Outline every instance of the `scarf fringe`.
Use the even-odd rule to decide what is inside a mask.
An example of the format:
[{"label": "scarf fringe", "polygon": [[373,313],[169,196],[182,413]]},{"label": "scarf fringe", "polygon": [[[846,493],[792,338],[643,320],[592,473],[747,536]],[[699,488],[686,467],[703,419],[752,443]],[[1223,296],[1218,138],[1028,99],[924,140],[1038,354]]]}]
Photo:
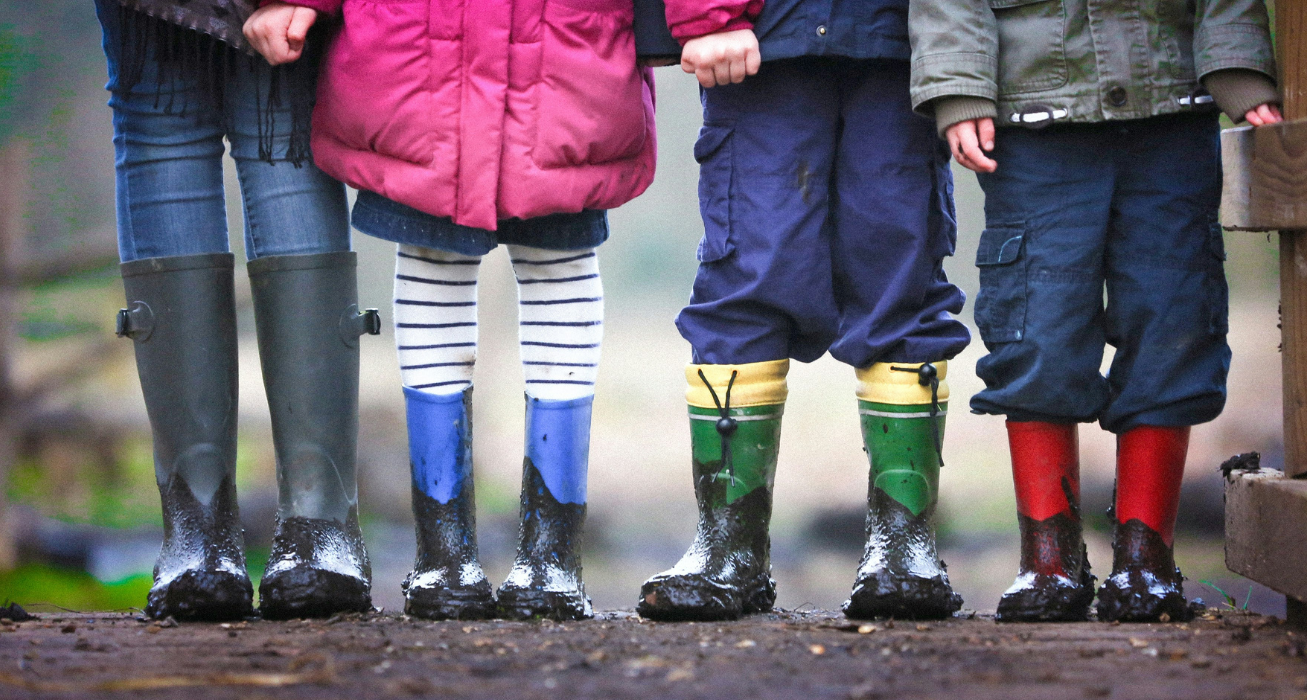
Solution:
[{"label": "scarf fringe", "polygon": [[[260,70],[261,57],[251,56],[208,34],[173,24],[135,9],[120,6],[120,57],[117,90],[126,93],[140,84],[147,65],[153,62],[158,68],[153,107],[178,116],[227,113],[224,107],[229,80],[241,69],[252,74]],[[305,78],[305,71],[314,71],[322,44],[321,32],[312,31],[300,60],[271,68],[268,86],[256,85],[256,104],[258,131],[258,157],[271,165],[277,162],[274,143],[279,113],[289,108],[291,123],[289,141],[283,159],[298,168],[310,160],[310,135],[311,115],[315,99],[314,82]],[[195,81],[194,91],[184,85],[187,80]],[[223,123],[224,128],[230,131],[231,123]]]}]

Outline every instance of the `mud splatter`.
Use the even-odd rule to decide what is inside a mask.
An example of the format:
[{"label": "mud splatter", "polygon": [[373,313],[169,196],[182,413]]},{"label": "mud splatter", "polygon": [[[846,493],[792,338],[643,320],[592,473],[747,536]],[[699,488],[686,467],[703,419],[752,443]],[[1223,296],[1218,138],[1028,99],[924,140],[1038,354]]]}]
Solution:
[{"label": "mud splatter", "polygon": [[869,494],[866,527],[866,545],[852,594],[842,607],[847,617],[858,619],[872,619],[886,617],[902,619],[938,619],[948,617],[961,608],[962,598],[952,591],[945,567],[937,553],[933,520],[935,504],[931,503],[917,515],[880,489],[872,487]]},{"label": "mud splatter", "polygon": [[279,518],[266,571],[260,585],[260,611],[267,619],[284,619],[304,617],[325,617],[342,612],[365,612],[371,609],[371,570],[359,527],[356,510],[351,508],[346,522],[299,517]]},{"label": "mud splatter", "polygon": [[1159,620],[1164,613],[1172,621],[1186,621],[1192,619],[1193,612],[1183,596],[1182,587],[1183,576],[1175,564],[1172,548],[1166,545],[1159,533],[1136,518],[1116,525],[1113,540],[1114,561],[1112,573],[1099,588],[1097,610],[1099,619],[1105,621],[1142,622]]},{"label": "mud splatter", "polygon": [[517,620],[541,617],[556,620],[589,619],[593,614],[590,599],[586,596],[583,583],[580,550],[586,513],[586,504],[559,503],[550,492],[538,470],[529,458],[524,458],[520,514],[519,544],[515,563],[498,593],[498,614],[506,619]]}]

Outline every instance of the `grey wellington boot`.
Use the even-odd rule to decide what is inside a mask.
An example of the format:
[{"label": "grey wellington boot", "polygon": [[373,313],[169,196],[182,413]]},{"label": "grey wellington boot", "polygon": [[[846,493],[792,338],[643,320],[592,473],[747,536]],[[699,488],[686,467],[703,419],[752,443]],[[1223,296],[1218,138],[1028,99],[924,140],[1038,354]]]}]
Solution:
[{"label": "grey wellington boot", "polygon": [[236,620],[252,614],[252,587],[247,574],[235,486],[237,363],[233,281],[234,258],[230,253],[142,259],[121,265],[127,305],[118,315],[118,335],[134,340],[137,367],[153,434],[156,480],[162,500],[164,535],[145,612],[153,618],[174,617],[185,620]]},{"label": "grey wellington boot", "polygon": [[260,585],[260,609],[265,618],[319,617],[341,612],[364,612],[371,609],[371,570],[358,523],[355,467],[358,424],[359,336],[379,333],[380,323],[375,309],[360,313],[357,306],[356,257],[352,251],[319,254],[267,256],[247,264],[252,286],[262,370],[270,407],[277,460],[279,510],[268,566]]}]

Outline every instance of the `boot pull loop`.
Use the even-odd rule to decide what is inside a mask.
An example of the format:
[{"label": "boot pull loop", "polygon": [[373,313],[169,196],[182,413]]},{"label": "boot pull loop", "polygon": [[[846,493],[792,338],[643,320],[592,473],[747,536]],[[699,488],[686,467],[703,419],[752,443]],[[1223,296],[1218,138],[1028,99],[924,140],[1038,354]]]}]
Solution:
[{"label": "boot pull loop", "polygon": [[707,378],[702,369],[698,369],[698,375],[708,389],[720,416],[715,426],[721,438],[722,467],[728,474],[733,485],[735,481],[730,439],[738,428],[738,421],[730,416],[730,398],[734,382],[738,374],[738,370],[733,370],[725,394],[725,404],[720,400],[713,387]]},{"label": "boot pull loop", "polygon": [[136,342],[145,342],[151,336],[155,326],[155,318],[151,308],[143,301],[134,301],[126,308],[121,309],[117,312],[115,333],[119,337],[127,337]]},{"label": "boot pull loop", "polygon": [[360,312],[356,304],[352,304],[347,307],[340,320],[339,328],[342,341],[349,347],[357,347],[359,337],[363,335],[380,335],[381,321],[379,311],[373,307]]},{"label": "boot pull loop", "polygon": [[931,399],[929,415],[933,439],[941,467],[945,466],[942,454],[942,443],[937,420],[940,411],[938,399],[939,380],[937,368],[931,363],[924,363],[916,368],[899,367],[891,365],[891,371],[910,372],[918,374],[918,383],[923,386],[929,386],[931,391]]}]

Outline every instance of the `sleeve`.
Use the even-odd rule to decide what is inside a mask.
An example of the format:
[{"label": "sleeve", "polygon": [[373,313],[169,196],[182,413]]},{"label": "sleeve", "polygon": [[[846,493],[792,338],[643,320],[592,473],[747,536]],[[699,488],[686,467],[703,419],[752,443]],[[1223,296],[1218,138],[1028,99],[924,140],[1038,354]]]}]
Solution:
[{"label": "sleeve", "polygon": [[997,80],[998,53],[997,24],[987,0],[911,0],[909,4],[909,35],[912,47],[910,92],[914,110],[925,116],[932,116],[934,109],[932,101],[942,97],[967,97],[982,98],[996,104],[998,91]]},{"label": "sleeve", "polygon": [[719,32],[753,28],[754,22],[763,8],[764,0],[665,0],[667,22],[673,36],[682,44],[691,39]]},{"label": "sleeve", "polygon": [[259,0],[259,6],[260,8],[276,2],[284,2],[287,4],[310,8],[324,14],[333,16],[341,14],[340,13],[343,0]]},{"label": "sleeve", "polygon": [[1263,104],[1280,102],[1280,97],[1274,83],[1260,72],[1236,68],[1218,70],[1205,76],[1202,81],[1204,86],[1212,95],[1218,105],[1234,123],[1243,122],[1247,112]]},{"label": "sleeve", "polygon": [[1262,73],[1273,81],[1276,74],[1267,10],[1263,0],[1198,0],[1196,15],[1193,52],[1197,76],[1201,79],[1216,71],[1233,68],[1247,69]]},{"label": "sleeve", "polygon": [[935,116],[938,134],[942,137],[948,127],[960,122],[974,119],[997,118],[997,109],[995,101],[983,98],[961,96],[939,97],[931,103]]}]

